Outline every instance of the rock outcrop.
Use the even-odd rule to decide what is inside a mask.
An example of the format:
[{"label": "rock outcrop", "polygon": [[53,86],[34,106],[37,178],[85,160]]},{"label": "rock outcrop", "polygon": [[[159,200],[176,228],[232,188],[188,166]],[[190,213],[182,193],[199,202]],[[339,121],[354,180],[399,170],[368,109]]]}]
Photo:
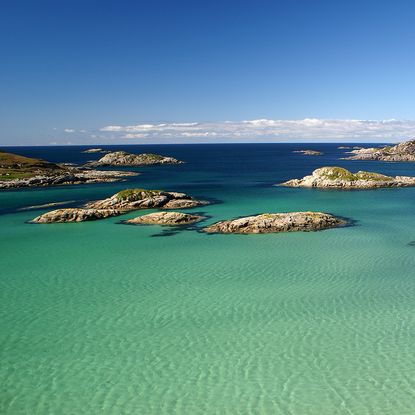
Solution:
[{"label": "rock outcrop", "polygon": [[134,210],[156,208],[164,209],[181,208],[186,208],[204,205],[209,202],[196,200],[189,196],[183,193],[173,192],[166,192],[158,190],[134,189],[128,189],[117,193],[106,199],[88,203],[83,207],[77,208],[59,209],[46,213],[35,218],[32,222],[37,223],[70,222],[78,222],[90,220],[103,219],[110,216],[116,216]]},{"label": "rock outcrop", "polygon": [[34,218],[31,222],[44,224],[53,223],[78,222],[96,220],[118,215],[122,213],[114,209],[95,209],[73,208],[67,208],[63,209],[59,209],[51,211]]},{"label": "rock outcrop", "polygon": [[135,176],[140,173],[115,171],[105,171],[70,168],[69,168],[48,174],[42,174],[24,178],[17,178],[9,180],[0,180],[0,189],[7,189],[27,187],[34,187],[81,184],[100,183],[105,183],[125,180],[126,177]]},{"label": "rock outcrop", "polygon": [[324,154],[323,153],[323,152],[312,150],[295,150],[297,151],[293,151],[293,153],[300,153],[304,155],[310,155],[315,156]]},{"label": "rock outcrop", "polygon": [[358,148],[351,151],[353,155],[345,158],[351,160],[375,160],[395,162],[415,162],[415,140],[410,141],[405,142],[392,146],[387,146],[379,148]]},{"label": "rock outcrop", "polygon": [[124,223],[137,225],[138,224],[154,225],[171,226],[175,226],[188,224],[197,222],[203,219],[203,217],[198,215],[194,215],[177,212],[157,212],[130,219],[125,221]]},{"label": "rock outcrop", "polygon": [[140,154],[133,154],[123,151],[117,151],[108,153],[97,161],[88,163],[89,166],[141,166],[145,165],[166,164],[179,164],[184,163],[172,157],[163,156],[156,154],[148,154],[144,153]]},{"label": "rock outcrop", "polygon": [[294,187],[321,188],[359,189],[369,189],[389,187],[402,187],[415,186],[415,177],[401,176],[387,176],[382,174],[370,172],[360,171],[356,173],[352,173],[346,169],[338,167],[324,167],[314,170],[312,174],[301,179],[293,179],[281,184],[281,186]]},{"label": "rock outcrop", "polygon": [[335,217],[327,213],[315,212],[290,212],[288,213],[268,213],[255,216],[244,217],[232,220],[218,222],[210,226],[203,229],[204,232],[211,233],[226,233],[247,234],[288,232],[307,231],[315,231],[342,226],[346,225],[346,221]]},{"label": "rock outcrop", "polygon": [[187,208],[199,206],[207,204],[208,202],[196,200],[184,193],[173,192],[169,192],[158,190],[134,189],[126,189],[106,199],[88,203],[85,207],[96,209],[117,209],[123,211],[154,208],[168,209]]}]

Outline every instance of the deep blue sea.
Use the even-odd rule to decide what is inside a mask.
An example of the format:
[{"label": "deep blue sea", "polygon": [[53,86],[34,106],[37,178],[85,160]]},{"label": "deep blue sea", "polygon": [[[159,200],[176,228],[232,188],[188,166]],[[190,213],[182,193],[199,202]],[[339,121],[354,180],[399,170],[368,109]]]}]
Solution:
[{"label": "deep blue sea", "polygon": [[[178,158],[186,164],[124,168],[141,174],[124,182],[5,191],[0,192],[0,414],[114,414],[167,415],[173,414],[412,415],[415,411],[415,188],[350,191],[283,188],[272,184],[304,176],[321,166],[343,166],[354,172],[362,169],[392,175],[415,175],[415,164],[341,160],[347,150],[337,149],[344,144],[215,144],[207,145],[162,145],[100,146],[104,149],[156,153]],[[26,221],[53,208],[26,208],[53,202],[67,202],[67,206],[76,206],[133,187],[185,192],[197,198],[210,200],[212,204],[186,211],[203,213],[208,219],[189,228],[164,228],[157,226],[125,226],[119,222],[154,210],[135,212],[102,221],[34,226]],[[353,219],[354,226],[317,232],[256,235],[208,235],[197,231],[207,224],[244,215],[305,210],[322,211]],[[3,150],[56,162],[84,163],[102,155],[81,153],[86,147],[72,146],[64,147],[8,147]],[[308,148],[324,152],[323,156],[306,156],[292,151]]]}]

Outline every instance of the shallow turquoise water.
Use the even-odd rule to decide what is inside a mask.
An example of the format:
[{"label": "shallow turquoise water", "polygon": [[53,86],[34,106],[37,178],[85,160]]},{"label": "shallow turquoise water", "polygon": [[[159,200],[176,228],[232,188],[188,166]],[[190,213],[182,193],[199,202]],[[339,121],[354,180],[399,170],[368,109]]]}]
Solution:
[{"label": "shallow turquoise water", "polygon": [[[407,244],[414,240],[415,189],[402,189],[346,192],[278,188],[270,185],[289,178],[303,176],[319,165],[333,164],[388,173],[415,175],[414,164],[367,163],[339,161],[336,146],[317,146],[327,153],[321,158],[292,155],[293,146],[176,146],[160,148],[156,151],[188,160],[186,165],[137,169],[143,174],[126,183],[66,187],[0,193],[0,314],[0,413],[11,414],[325,414],[415,414],[415,247]],[[160,227],[120,225],[120,218],[76,224],[30,225],[26,221],[49,209],[18,211],[21,207],[61,200],[85,200],[105,197],[129,186],[185,191],[190,194],[215,200],[215,204],[186,211],[202,212],[210,217],[197,227],[219,220],[249,214],[295,210],[321,210],[356,220],[355,226],[319,232],[266,235],[205,235],[191,228],[170,233]],[[27,155],[43,151],[42,157],[57,161],[77,161],[79,148],[48,154],[46,149],[25,149]],[[133,211],[122,219],[141,214]]]}]

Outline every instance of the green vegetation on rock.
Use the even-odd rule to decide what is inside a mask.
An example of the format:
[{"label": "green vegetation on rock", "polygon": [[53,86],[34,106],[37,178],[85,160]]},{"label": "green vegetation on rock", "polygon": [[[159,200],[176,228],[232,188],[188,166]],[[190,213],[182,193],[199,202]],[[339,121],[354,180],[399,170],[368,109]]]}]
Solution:
[{"label": "green vegetation on rock", "polygon": [[157,190],[149,190],[137,188],[133,189],[126,189],[121,191],[116,194],[116,198],[121,201],[132,201],[141,200],[145,198],[152,197],[159,195],[161,191]]}]

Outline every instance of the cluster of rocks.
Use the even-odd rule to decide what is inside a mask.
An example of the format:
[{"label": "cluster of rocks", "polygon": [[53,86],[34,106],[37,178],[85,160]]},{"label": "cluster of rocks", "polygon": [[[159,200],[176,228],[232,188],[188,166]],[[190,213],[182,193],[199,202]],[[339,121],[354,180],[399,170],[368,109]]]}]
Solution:
[{"label": "cluster of rocks", "polygon": [[134,210],[155,208],[166,209],[179,209],[195,207],[207,204],[209,202],[196,200],[189,196],[183,193],[173,192],[168,192],[157,190],[133,189],[128,189],[117,193],[107,199],[91,202],[79,208],[73,208],[59,209],[48,212],[33,219],[34,223],[73,222],[79,222],[89,220],[101,219],[112,216],[116,216]]},{"label": "cluster of rocks", "polygon": [[183,162],[172,157],[169,157],[156,154],[148,154],[144,153],[140,154],[133,154],[123,151],[117,151],[115,152],[111,152],[100,158],[99,160],[87,163],[90,166],[141,166],[145,165],[166,164],[182,164]]},{"label": "cluster of rocks", "polygon": [[[126,189],[106,199],[90,202],[82,207],[75,208],[57,209],[36,217],[32,222],[37,223],[49,223],[78,222],[101,219],[119,215],[134,210],[155,208],[165,210],[191,208],[207,204],[205,201],[196,200],[184,193],[161,191],[163,190]],[[289,212],[285,213],[268,213],[217,222],[201,230],[207,233],[226,233],[248,234],[308,231],[317,231],[346,225],[348,221],[323,212]],[[315,170],[311,174],[300,179],[293,179],[279,185],[292,187],[351,189],[370,189],[386,187],[398,187],[415,186],[415,177],[401,176],[388,176],[373,172],[359,171],[355,173],[340,167],[322,167]],[[113,181],[125,176],[136,174],[108,171],[99,171],[75,168],[63,168],[53,164],[53,174],[35,176],[7,181],[8,188],[18,182],[20,188],[24,182],[28,186],[54,184],[66,184],[84,182]],[[350,159],[396,161],[415,161],[415,140],[389,147],[365,149],[357,148],[353,150]],[[173,163],[183,163],[173,158],[150,154],[132,154],[120,151],[106,154],[96,162],[89,163],[98,166],[128,166]],[[144,215],[124,221],[123,223],[137,225],[152,225],[173,226],[186,225],[203,220],[204,216],[173,212],[162,211]],[[324,153],[312,150],[300,150],[295,152],[307,155],[319,155]],[[89,153],[101,152],[101,149],[91,149],[84,151]]]},{"label": "cluster of rocks", "polygon": [[375,160],[395,162],[411,162],[415,161],[415,139],[410,141],[405,142],[392,146],[387,146],[379,148],[358,148],[351,151],[353,155],[345,158],[351,160]]},{"label": "cluster of rocks", "polygon": [[346,221],[326,213],[318,212],[289,212],[287,213],[270,213],[253,216],[244,217],[232,220],[222,221],[216,223],[203,229],[204,232],[211,233],[235,233],[242,234],[255,233],[253,234],[264,233],[295,232],[300,231],[315,231],[342,226],[346,225]]},{"label": "cluster of rocks", "polygon": [[348,170],[340,167],[323,167],[313,171],[311,175],[306,176],[301,179],[293,179],[279,185],[288,187],[329,188],[352,189],[370,189],[388,187],[402,187],[415,186],[415,177],[401,176],[387,176],[382,174],[370,172],[360,171],[356,173],[352,173]]},{"label": "cluster of rocks", "polygon": [[7,189],[27,187],[38,187],[47,186],[68,185],[113,182],[123,180],[127,177],[139,175],[139,173],[120,171],[103,171],[68,167],[65,169],[51,171],[25,178],[19,178],[8,180],[0,180],[0,189]]}]

